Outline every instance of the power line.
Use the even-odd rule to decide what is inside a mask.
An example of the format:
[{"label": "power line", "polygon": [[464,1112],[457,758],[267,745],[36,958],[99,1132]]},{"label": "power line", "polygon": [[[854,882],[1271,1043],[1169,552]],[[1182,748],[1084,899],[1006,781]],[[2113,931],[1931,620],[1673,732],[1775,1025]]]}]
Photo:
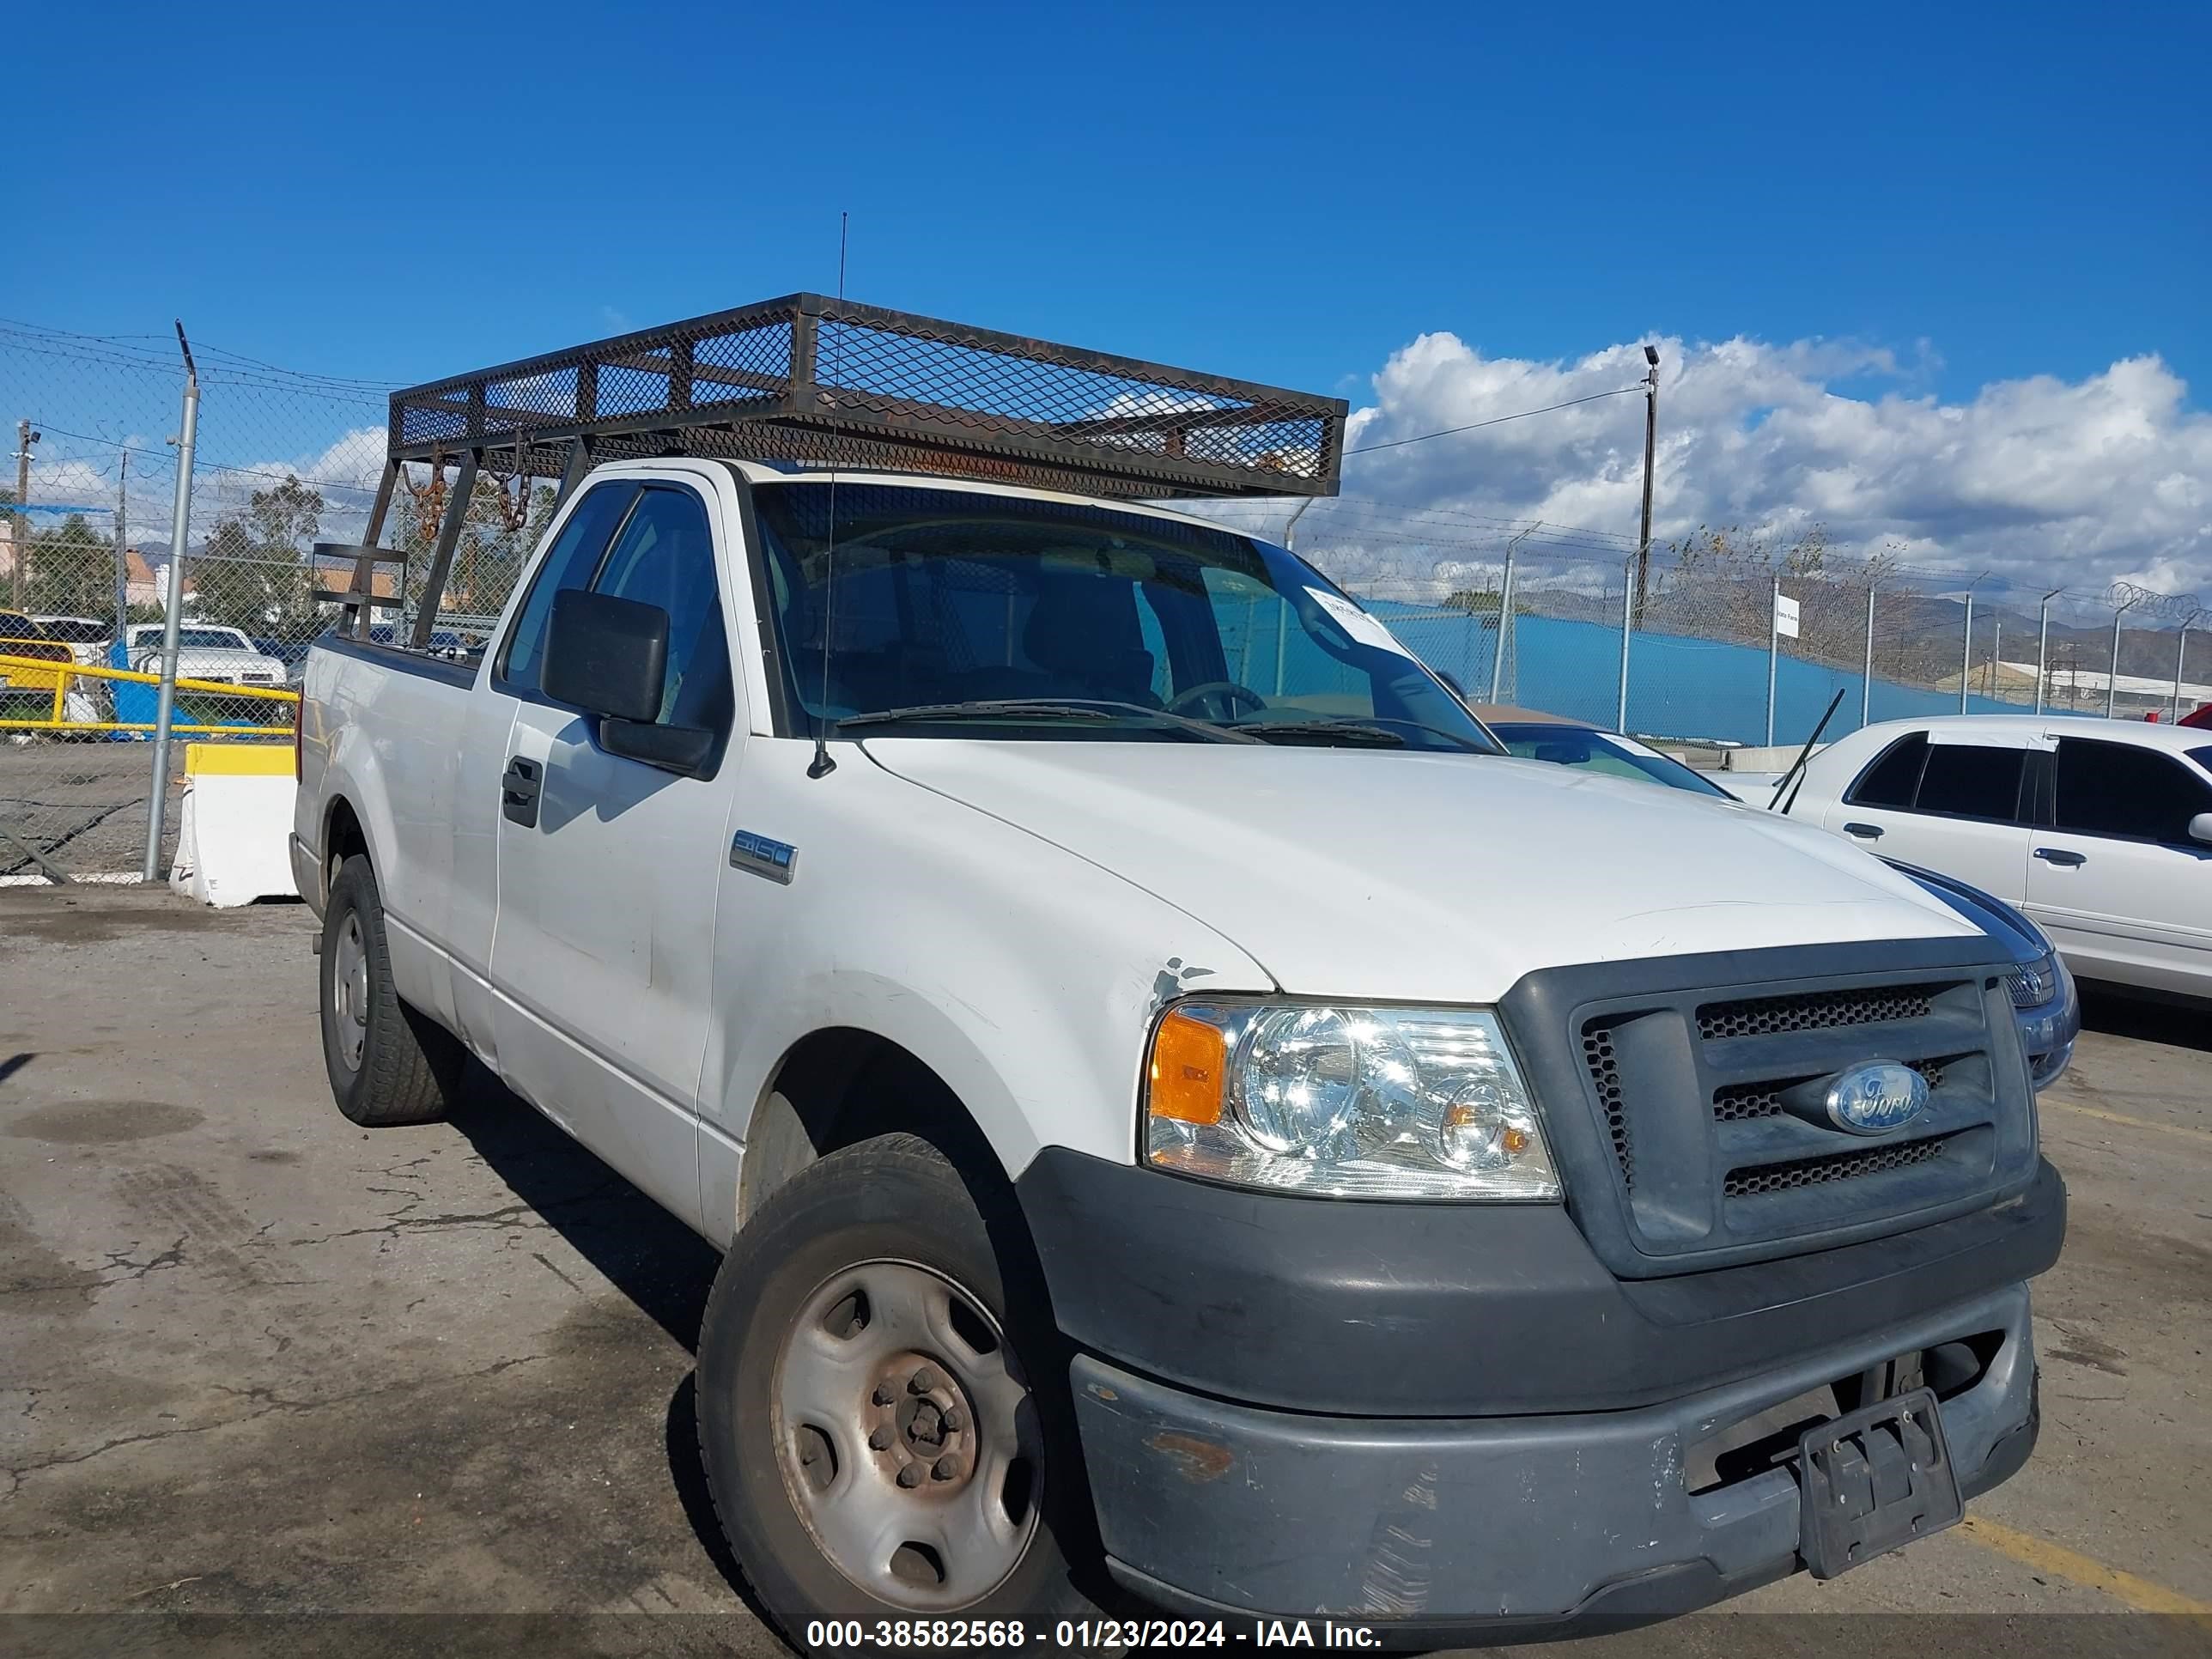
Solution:
[{"label": "power line", "polygon": [[1595,393],[1539,408],[1486,419],[1456,427],[1406,438],[1360,446],[1343,452],[1346,457],[1402,447],[1557,410],[1615,396],[1640,393],[1644,388],[1640,385]]},{"label": "power line", "polygon": [[[374,483],[363,478],[341,479],[319,477],[294,470],[281,471],[242,467],[202,460],[196,462],[195,471],[204,471],[283,482],[288,479],[319,487],[368,493],[374,490]],[[58,435],[109,447],[118,452],[174,462],[167,452],[129,445],[117,441],[76,432],[42,423],[44,430]],[[58,457],[54,459],[76,459]]]}]

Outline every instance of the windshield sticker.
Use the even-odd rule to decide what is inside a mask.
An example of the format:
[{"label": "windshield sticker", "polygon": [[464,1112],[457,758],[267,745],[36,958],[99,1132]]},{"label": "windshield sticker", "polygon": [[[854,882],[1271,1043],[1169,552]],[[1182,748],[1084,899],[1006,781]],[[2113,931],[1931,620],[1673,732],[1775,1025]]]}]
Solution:
[{"label": "windshield sticker", "polygon": [[1382,623],[1342,597],[1309,586],[1306,592],[1336,620],[1356,642],[1409,657],[1413,654]]}]

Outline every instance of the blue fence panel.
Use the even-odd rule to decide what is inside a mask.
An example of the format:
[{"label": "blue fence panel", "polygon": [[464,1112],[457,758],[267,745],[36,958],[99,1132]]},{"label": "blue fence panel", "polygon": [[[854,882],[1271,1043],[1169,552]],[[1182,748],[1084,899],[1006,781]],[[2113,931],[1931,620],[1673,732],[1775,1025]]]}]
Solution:
[{"label": "blue fence panel", "polygon": [[[1765,743],[1768,658],[1765,649],[1692,636],[1638,632],[1631,641],[1629,724],[1632,731],[1650,735],[1756,744]],[[1620,634],[1616,625],[1553,617],[1516,616],[1503,695],[1508,702],[1610,727],[1618,712]],[[1497,635],[1494,617],[1401,602],[1375,601],[1368,605],[1425,663],[1455,678],[1474,700],[1486,700]],[[1827,735],[1841,735],[1859,725],[1861,674],[1784,655],[1777,665],[1774,739],[1778,744],[1803,742],[1838,690],[1846,693]],[[1875,679],[1869,717],[1875,721],[1959,711],[1958,694]],[[1969,713],[2014,712],[2028,705],[1970,696]]]}]

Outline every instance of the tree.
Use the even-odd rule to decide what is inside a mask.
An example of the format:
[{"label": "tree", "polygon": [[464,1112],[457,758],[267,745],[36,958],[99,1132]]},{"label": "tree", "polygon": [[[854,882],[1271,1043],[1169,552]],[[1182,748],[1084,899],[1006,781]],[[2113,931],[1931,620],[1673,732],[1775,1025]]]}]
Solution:
[{"label": "tree", "polygon": [[30,576],[27,596],[29,607],[34,613],[104,617],[112,616],[115,602],[112,540],[92,528],[82,514],[70,514],[57,526],[33,530],[29,537]]},{"label": "tree", "polygon": [[308,556],[326,505],[319,491],[291,475],[279,483],[252,493],[245,513],[219,521],[201,549],[191,577],[199,597],[198,613],[208,620],[237,627],[252,635],[301,638],[317,629]]}]

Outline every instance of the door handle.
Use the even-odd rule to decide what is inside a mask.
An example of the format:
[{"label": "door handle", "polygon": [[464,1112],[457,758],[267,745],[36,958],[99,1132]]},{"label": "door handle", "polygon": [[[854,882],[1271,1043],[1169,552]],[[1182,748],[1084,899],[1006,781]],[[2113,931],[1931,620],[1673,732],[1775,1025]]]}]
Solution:
[{"label": "door handle", "polygon": [[543,763],[518,756],[512,757],[501,779],[501,809],[505,817],[526,828],[537,826],[543,777]]},{"label": "door handle", "polygon": [[1846,833],[1856,838],[1869,840],[1879,840],[1884,833],[1881,827],[1863,823],[1848,822],[1842,826]]},{"label": "door handle", "polygon": [[2086,856],[2081,853],[2062,848],[2039,847],[2034,849],[2033,856],[2055,866],[2068,867],[2080,866],[2086,862]]}]

